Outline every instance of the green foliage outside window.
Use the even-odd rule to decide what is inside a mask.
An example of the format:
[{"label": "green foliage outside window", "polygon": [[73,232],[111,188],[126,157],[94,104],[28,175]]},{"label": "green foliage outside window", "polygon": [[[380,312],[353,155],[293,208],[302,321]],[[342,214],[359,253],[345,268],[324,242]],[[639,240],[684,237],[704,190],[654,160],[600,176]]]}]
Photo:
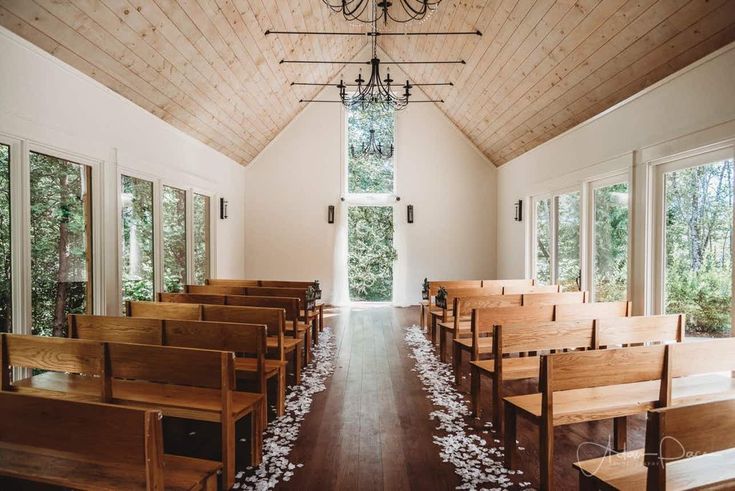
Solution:
[{"label": "green foliage outside window", "polygon": [[667,312],[676,313],[681,312],[687,314],[687,330],[690,335],[730,336],[731,330],[732,269],[733,197],[733,161],[729,160],[667,173],[665,177],[666,253],[665,305]]},{"label": "green foliage outside window", "polygon": [[558,265],[557,276],[557,282],[563,291],[579,291],[580,261],[580,192],[575,192],[558,196],[557,201],[558,216],[557,221],[557,261]]},{"label": "green foliage outside window", "polygon": [[37,335],[65,336],[66,331],[66,315],[70,313],[83,313],[87,310],[91,301],[91,245],[87,228],[91,226],[89,201],[91,197],[90,184],[90,169],[85,166],[42,154],[30,152],[30,209],[32,333]]},{"label": "green foliage outside window", "polygon": [[204,284],[205,280],[209,278],[210,274],[210,198],[206,196],[198,194],[194,194],[193,201],[193,234],[194,256],[194,282],[197,284]]},{"label": "green foliage outside window", "polygon": [[154,235],[153,208],[153,183],[145,180],[123,175],[121,180],[122,194],[122,210],[121,214],[123,251],[122,264],[122,296],[123,302],[129,300],[153,300],[154,290],[154,282],[153,239]]},{"label": "green foliage outside window", "polygon": [[397,257],[396,251],[393,247],[393,208],[389,206],[355,206],[348,209],[348,247],[349,251],[348,270],[350,297],[352,301],[390,301],[392,297],[393,273],[393,263]]},{"label": "green foliage outside window", "polygon": [[[349,206],[348,211],[348,274],[350,297],[352,301],[392,301],[393,279],[393,264],[397,256],[393,244],[393,206]],[[377,104],[349,111],[347,116],[348,194],[389,194],[394,192],[394,168],[393,157],[385,157],[379,154],[364,154],[362,150],[369,140],[371,129],[375,134],[375,143],[380,145],[385,153],[394,144],[395,112]]]},{"label": "green foliage outside window", "polygon": [[536,279],[539,284],[546,285],[551,284],[551,199],[545,199],[536,202]]},{"label": "green foliage outside window", "polygon": [[10,332],[12,327],[11,290],[11,235],[10,212],[10,148],[5,145],[0,145],[0,332]]},{"label": "green foliage outside window", "polygon": [[162,193],[162,213],[163,269],[164,291],[169,292],[181,292],[186,281],[187,250],[186,243],[186,191],[168,186],[163,186]]},{"label": "green foliage outside window", "polygon": [[627,299],[627,286],[628,228],[629,215],[628,204],[628,183],[619,183],[594,190],[594,277],[593,277],[595,300],[599,302],[616,301],[623,301]]},{"label": "green foliage outside window", "polygon": [[[349,110],[347,118],[347,128],[348,188],[348,193],[392,193],[394,189],[394,171],[393,158],[386,158],[379,155],[365,155],[361,153],[362,146],[368,141],[371,128],[375,131],[375,140],[382,145],[384,152],[394,143],[394,136],[395,120],[394,111],[386,108],[379,104],[367,106],[363,109]],[[350,150],[351,146],[355,151],[357,155],[353,157]]]}]

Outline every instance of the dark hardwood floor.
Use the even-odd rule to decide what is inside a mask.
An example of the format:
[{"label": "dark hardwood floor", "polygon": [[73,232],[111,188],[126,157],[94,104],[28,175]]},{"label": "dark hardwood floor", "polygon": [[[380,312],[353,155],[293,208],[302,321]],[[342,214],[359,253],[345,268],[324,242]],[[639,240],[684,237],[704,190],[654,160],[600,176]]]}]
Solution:
[{"label": "dark hardwood floor", "polygon": [[[431,436],[438,433],[429,417],[432,407],[413,368],[414,362],[404,341],[404,328],[418,321],[418,308],[349,308],[333,312],[324,322],[335,330],[338,352],[336,369],[325,391],[315,396],[311,412],[303,423],[301,434],[290,457],[290,461],[304,464],[289,481],[279,484],[279,489],[305,490],[348,489],[397,489],[435,490],[452,489],[461,483],[452,465],[442,462]],[[612,423],[604,421],[558,428],[556,434],[555,472],[558,489],[577,489],[577,475],[571,465],[577,458],[577,448],[587,441],[599,445],[583,445],[580,456],[584,458],[602,455],[604,446],[612,432]],[[538,481],[538,454],[537,431],[529,422],[519,420],[519,445],[525,449],[519,453],[519,467],[534,487]],[[629,441],[632,449],[643,446],[644,423],[642,418],[631,418],[629,425]],[[483,386],[483,407],[488,408],[490,389]],[[510,391],[534,387],[535,381],[510,387]],[[479,430],[487,419],[487,413],[484,418],[472,422]],[[463,381],[462,391],[469,392],[469,377]]]}]

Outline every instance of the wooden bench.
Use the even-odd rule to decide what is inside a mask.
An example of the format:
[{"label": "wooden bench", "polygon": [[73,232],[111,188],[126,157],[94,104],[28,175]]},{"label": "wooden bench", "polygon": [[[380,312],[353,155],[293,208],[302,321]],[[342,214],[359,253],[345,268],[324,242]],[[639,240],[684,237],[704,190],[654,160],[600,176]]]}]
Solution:
[{"label": "wooden bench", "polygon": [[[461,378],[461,371],[462,353],[465,351],[470,352],[472,348],[472,343],[470,339],[459,337],[458,333],[471,327],[471,321],[459,320],[472,315],[473,309],[486,308],[511,307],[519,307],[522,303],[522,295],[503,295],[501,296],[477,297],[458,297],[454,299],[452,328],[452,347],[453,353],[452,360],[455,383],[459,385]],[[491,345],[478,347],[480,354],[488,352],[492,349]]]},{"label": "wooden bench", "polygon": [[285,337],[286,328],[285,313],[283,309],[196,304],[152,302],[127,302],[126,309],[127,317],[138,317],[163,319],[199,320],[219,322],[230,322],[248,324],[261,324],[266,325],[269,333],[267,344],[269,354],[279,361],[286,361],[289,354],[293,358],[295,383],[300,383],[303,362],[302,349],[303,340],[295,336]]},{"label": "wooden bench", "polygon": [[579,470],[579,487],[581,491],[606,490],[653,491],[707,489],[735,489],[735,398],[719,401],[649,410],[647,416],[645,448],[574,463],[574,467]]},{"label": "wooden bench", "polygon": [[280,297],[291,297],[299,299],[301,310],[299,314],[302,322],[309,325],[313,323],[315,332],[317,330],[323,330],[323,304],[317,304],[315,291],[310,287],[303,288],[269,287],[249,287],[206,285],[185,285],[185,293],[223,294],[228,295],[251,296]]},{"label": "wooden bench", "polygon": [[436,295],[442,287],[446,289],[469,288],[482,288],[482,280],[460,280],[438,281],[430,281],[426,278],[422,285],[422,299],[420,315],[420,326],[427,329],[430,319],[430,312],[437,310],[435,304]]},{"label": "wooden bench", "polygon": [[[311,330],[309,325],[300,322],[300,299],[292,297],[262,297],[238,295],[214,294],[168,293],[157,293],[157,302],[202,304],[217,305],[244,306],[275,308],[285,309],[286,322],[291,324],[290,334],[294,338],[293,333],[297,332],[299,337],[304,339],[304,355],[306,363],[311,362],[311,351],[312,339],[318,339],[318,329],[313,322]],[[289,329],[285,333],[289,335]]]},{"label": "wooden bench", "polygon": [[534,305],[550,305],[573,304],[587,303],[589,300],[589,295],[587,291],[582,291],[578,292],[548,293],[541,293],[537,292],[533,293],[527,293],[523,294],[523,306]]},{"label": "wooden bench", "polygon": [[[448,325],[449,328],[453,327],[454,311],[453,306],[455,298],[468,297],[502,297],[503,287],[473,288],[454,288],[448,289],[441,287],[435,297],[435,309],[429,312],[430,320],[430,328],[432,343],[437,344],[437,335],[439,335],[439,343],[442,343],[441,333],[442,329],[441,324]],[[460,317],[460,320],[469,321],[469,314]]]},{"label": "wooden bench", "polygon": [[[473,415],[480,416],[480,397],[482,377],[487,375],[492,381],[492,419],[495,430],[501,434],[503,425],[502,411],[503,385],[505,381],[517,380],[539,377],[540,356],[519,356],[524,353],[560,349],[596,349],[594,320],[542,321],[527,321],[521,322],[502,323],[494,326],[492,338],[493,358],[489,360],[476,359],[470,362],[471,370],[471,395]],[[473,332],[473,338],[480,333],[476,328]]]},{"label": "wooden bench", "polygon": [[322,293],[319,280],[309,281],[275,280],[221,279],[205,279],[205,285],[239,286],[250,286],[273,287],[302,288],[312,287],[318,300],[322,299]]},{"label": "wooden bench", "polygon": [[179,320],[175,320],[70,314],[68,318],[68,337],[88,340],[185,347],[236,352],[235,367],[238,377],[254,380],[257,392],[264,396],[263,425],[267,424],[267,380],[275,377],[278,396],[276,405],[278,415],[282,414],[285,398],[285,375],[285,362],[265,358],[266,353],[267,329],[265,325]]},{"label": "wooden bench", "polygon": [[537,285],[535,279],[496,279],[494,280],[482,280],[482,286],[485,287],[495,286],[506,287],[524,287]]},{"label": "wooden bench", "polygon": [[663,315],[657,316],[608,318],[596,320],[587,319],[579,320],[566,320],[550,322],[526,322],[495,326],[493,333],[493,359],[472,361],[472,402],[473,414],[479,415],[480,392],[482,376],[491,377],[493,390],[492,406],[493,422],[496,430],[502,434],[502,415],[503,381],[535,378],[539,376],[540,356],[519,357],[522,353],[563,349],[597,349],[602,346],[632,345],[630,344],[682,342],[684,335],[684,315]]},{"label": "wooden bench", "polygon": [[510,285],[503,288],[503,294],[519,294],[542,293],[557,293],[561,292],[560,285]]},{"label": "wooden bench", "polygon": [[518,414],[525,416],[540,427],[541,489],[553,489],[553,430],[555,426],[598,420],[614,419],[613,448],[617,451],[624,450],[626,439],[626,417],[659,407],[697,403],[735,397],[735,382],[730,373],[735,367],[735,338],[707,341],[611,349],[543,355],[541,359],[540,380],[541,393],[508,397],[504,398],[505,418],[505,463],[510,469],[516,445],[516,418]]},{"label": "wooden bench", "polygon": [[[516,298],[520,298],[520,304],[524,306],[543,305],[552,305],[570,303],[582,303],[587,301],[588,297],[587,292],[567,292],[565,293],[536,293],[517,295],[510,294],[503,296],[513,298],[513,304],[516,304]],[[462,321],[458,323],[458,329],[452,329],[453,333],[453,366],[455,377],[455,383],[460,384],[462,355],[464,351],[472,352],[471,323],[466,321]],[[492,351],[492,341],[491,332],[487,332],[487,336],[482,336],[479,341],[480,345],[479,350],[479,354],[490,354]],[[467,314],[471,314],[472,306],[467,304],[466,307],[462,307]],[[479,305],[475,308],[482,308],[486,306]]]},{"label": "wooden bench", "polygon": [[67,488],[87,490],[108,489],[133,490],[212,490],[217,488],[217,475],[223,466],[217,462],[172,455],[163,453],[162,416],[159,411],[117,406],[106,404],[51,399],[0,391],[0,406],[2,413],[0,420],[0,476]]},{"label": "wooden bench", "polygon": [[235,381],[234,354],[229,352],[121,343],[111,343],[74,339],[21,335],[2,334],[2,373],[7,374],[7,367],[18,367],[50,371],[10,383],[8,375],[3,375],[2,390],[47,397],[88,402],[104,402],[159,410],[164,416],[219,423],[221,428],[222,458],[224,472],[223,489],[231,489],[235,479],[235,428],[237,421],[249,415],[251,420],[251,465],[257,465],[261,462],[263,397],[259,394],[234,391]]}]

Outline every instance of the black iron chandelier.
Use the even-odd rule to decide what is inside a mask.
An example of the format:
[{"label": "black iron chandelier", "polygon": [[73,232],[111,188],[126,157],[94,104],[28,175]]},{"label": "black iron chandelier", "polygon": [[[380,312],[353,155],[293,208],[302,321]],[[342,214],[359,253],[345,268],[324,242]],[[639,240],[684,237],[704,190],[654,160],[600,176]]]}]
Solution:
[{"label": "black iron chandelier", "polygon": [[369,136],[367,142],[364,143],[361,150],[357,151],[355,150],[354,145],[350,145],[350,153],[352,157],[356,157],[360,155],[374,155],[386,158],[392,158],[394,151],[394,146],[391,144],[388,148],[384,150],[381,144],[376,141],[375,134],[375,129],[369,129]]},{"label": "black iron chandelier", "polygon": [[385,79],[381,79],[380,70],[380,60],[377,56],[377,47],[376,38],[373,38],[372,55],[370,62],[371,70],[370,77],[366,82],[363,78],[361,69],[358,77],[355,81],[356,91],[348,93],[346,85],[342,79],[337,86],[342,104],[349,109],[364,109],[368,106],[378,104],[390,109],[399,110],[405,108],[408,104],[413,87],[407,79],[403,87],[403,93],[399,95],[395,94],[392,89],[393,80],[388,71]]},{"label": "black iron chandelier", "polygon": [[[346,83],[341,79],[339,83],[301,82],[292,82],[291,86],[335,86],[339,92],[339,100],[300,99],[300,103],[340,103],[349,109],[360,109],[370,105],[379,104],[394,110],[401,110],[410,103],[443,103],[444,99],[429,99],[419,100],[411,99],[411,90],[416,87],[429,86],[454,86],[452,82],[413,83],[408,80],[402,85],[398,85],[403,92],[395,93],[393,81],[387,69],[385,78],[381,78],[381,65],[446,64],[465,64],[465,60],[393,61],[381,62],[377,55],[377,39],[382,36],[482,35],[481,31],[425,32],[380,32],[377,28],[378,20],[404,22],[424,19],[429,12],[435,10],[442,0],[322,0],[333,10],[341,12],[349,20],[358,20],[372,25],[370,32],[352,32],[292,31],[266,30],[264,34],[351,36],[366,36],[370,38],[372,46],[372,58],[368,61],[304,60],[293,60],[281,59],[280,64],[315,64],[370,65],[370,76],[367,80],[362,77],[362,70],[354,83]],[[401,6],[406,13],[405,17],[392,14],[391,7],[396,3]]]},{"label": "black iron chandelier", "polygon": [[[377,8],[370,8],[374,0],[322,0],[332,11],[342,13],[345,19],[349,21],[357,21],[371,24],[383,20],[385,25],[389,20],[399,23],[406,23],[414,20],[419,21],[423,20],[435,10],[442,0],[379,0],[374,3]],[[401,7],[390,8],[395,4]]]}]

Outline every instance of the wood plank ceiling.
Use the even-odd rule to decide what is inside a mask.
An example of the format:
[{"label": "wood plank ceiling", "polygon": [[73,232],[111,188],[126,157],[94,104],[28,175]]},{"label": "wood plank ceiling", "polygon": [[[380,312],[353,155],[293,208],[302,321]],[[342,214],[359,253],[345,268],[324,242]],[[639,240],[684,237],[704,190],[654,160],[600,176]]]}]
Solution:
[{"label": "wood plank ceiling", "polygon": [[[379,46],[394,60],[437,59],[465,59],[467,65],[409,65],[403,69],[415,82],[452,81],[455,87],[426,88],[427,96],[447,101],[438,107],[498,166],[610,107],[685,66],[735,40],[735,0],[444,0],[435,14],[426,22],[406,25],[409,31],[482,30],[483,37],[384,37]],[[350,60],[367,44],[364,37],[264,36],[265,29],[302,30],[366,30],[364,25],[351,25],[316,0],[0,0],[0,24],[87,74],[161,118],[243,164],[249,163],[302,108],[299,99],[315,97],[319,88],[289,86],[292,81],[328,81],[343,68],[339,65],[281,65],[281,58]]]}]

